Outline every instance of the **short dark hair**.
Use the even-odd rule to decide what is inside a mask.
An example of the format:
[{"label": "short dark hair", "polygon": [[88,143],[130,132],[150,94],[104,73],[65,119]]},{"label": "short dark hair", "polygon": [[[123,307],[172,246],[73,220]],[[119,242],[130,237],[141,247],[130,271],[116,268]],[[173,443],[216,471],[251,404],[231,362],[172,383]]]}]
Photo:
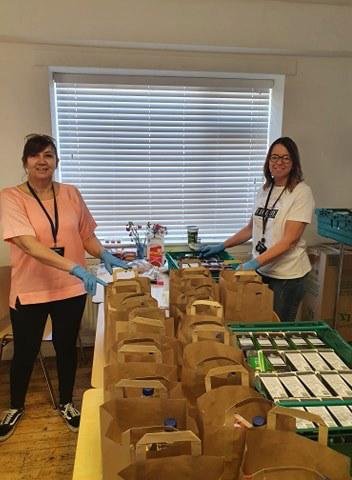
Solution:
[{"label": "short dark hair", "polygon": [[26,141],[24,147],[22,157],[22,162],[24,167],[26,167],[28,156],[34,156],[43,151],[46,147],[51,146],[53,150],[56,157],[56,166],[58,165],[59,161],[56,144],[56,142],[54,138],[48,135],[38,134],[30,134],[25,137]]},{"label": "short dark hair", "polygon": [[264,166],[264,174],[266,181],[264,186],[264,190],[269,187],[273,181],[271,173],[270,174],[269,164],[271,153],[275,145],[279,144],[284,146],[287,150],[290,156],[292,162],[292,166],[286,186],[288,190],[292,191],[298,183],[303,182],[303,175],[301,166],[299,150],[295,142],[289,137],[280,137],[273,142],[269,148],[266,158]]}]

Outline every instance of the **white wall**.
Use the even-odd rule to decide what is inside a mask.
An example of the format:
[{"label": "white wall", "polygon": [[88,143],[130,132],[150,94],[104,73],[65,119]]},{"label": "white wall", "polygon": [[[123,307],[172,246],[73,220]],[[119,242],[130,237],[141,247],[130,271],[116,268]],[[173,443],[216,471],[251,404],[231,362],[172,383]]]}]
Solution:
[{"label": "white wall", "polygon": [[[1,165],[0,188],[20,182],[22,178],[21,157],[24,135],[34,132],[51,133],[48,79],[48,66],[171,69],[286,74],[283,133],[292,136],[300,147],[306,180],[312,186],[318,206],[351,206],[351,193],[352,163],[349,157],[352,151],[352,7],[263,0],[113,0],[70,2],[66,0],[55,2],[36,0],[29,2],[2,0],[0,7],[0,99]],[[0,265],[8,263],[8,248],[2,241],[0,247]],[[310,242],[318,241],[311,227],[306,235]]]}]

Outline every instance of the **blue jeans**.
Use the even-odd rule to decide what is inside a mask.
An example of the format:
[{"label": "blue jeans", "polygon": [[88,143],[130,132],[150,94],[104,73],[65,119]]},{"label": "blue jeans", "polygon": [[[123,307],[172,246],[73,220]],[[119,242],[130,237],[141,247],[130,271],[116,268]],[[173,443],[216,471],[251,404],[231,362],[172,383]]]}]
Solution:
[{"label": "blue jeans", "polygon": [[274,294],[274,310],[282,322],[294,322],[296,319],[297,312],[304,295],[305,291],[304,287],[306,275],[302,277],[293,279],[278,279],[269,277],[262,275],[263,283],[267,284]]}]

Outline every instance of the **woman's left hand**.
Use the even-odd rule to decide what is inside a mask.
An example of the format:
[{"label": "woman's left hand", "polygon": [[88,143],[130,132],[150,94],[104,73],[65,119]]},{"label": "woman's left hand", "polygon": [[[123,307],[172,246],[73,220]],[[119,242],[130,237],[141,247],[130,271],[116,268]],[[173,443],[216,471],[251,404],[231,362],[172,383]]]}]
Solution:
[{"label": "woman's left hand", "polygon": [[253,270],[257,270],[260,266],[259,262],[254,258],[251,260],[237,266],[236,271],[240,271],[238,270],[244,271]]},{"label": "woman's left hand", "polygon": [[113,270],[113,267],[117,267],[125,269],[129,268],[127,264],[127,262],[116,257],[106,250],[103,250],[103,251],[100,258],[101,258],[103,262],[105,267],[109,274],[112,274]]}]

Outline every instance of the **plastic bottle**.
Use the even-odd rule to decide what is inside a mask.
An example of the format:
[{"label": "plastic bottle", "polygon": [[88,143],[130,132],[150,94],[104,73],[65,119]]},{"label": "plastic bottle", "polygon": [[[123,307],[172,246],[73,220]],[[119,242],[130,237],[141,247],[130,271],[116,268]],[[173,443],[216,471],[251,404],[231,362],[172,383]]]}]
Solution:
[{"label": "plastic bottle", "polygon": [[265,425],[266,424],[266,420],[265,417],[261,416],[262,415],[257,415],[252,418],[252,423],[253,427],[260,427]]},{"label": "plastic bottle", "polygon": [[169,417],[167,418],[165,418],[163,424],[164,422],[164,427],[165,431],[173,431],[177,430],[177,421],[175,418]]},{"label": "plastic bottle", "polygon": [[156,236],[151,238],[150,238],[148,243],[147,250],[147,259],[151,264],[155,266],[160,267],[163,265],[164,261],[164,242],[163,238]]},{"label": "plastic bottle", "polygon": [[142,398],[149,398],[153,397],[154,393],[154,388],[148,387],[144,387],[142,390]]}]

